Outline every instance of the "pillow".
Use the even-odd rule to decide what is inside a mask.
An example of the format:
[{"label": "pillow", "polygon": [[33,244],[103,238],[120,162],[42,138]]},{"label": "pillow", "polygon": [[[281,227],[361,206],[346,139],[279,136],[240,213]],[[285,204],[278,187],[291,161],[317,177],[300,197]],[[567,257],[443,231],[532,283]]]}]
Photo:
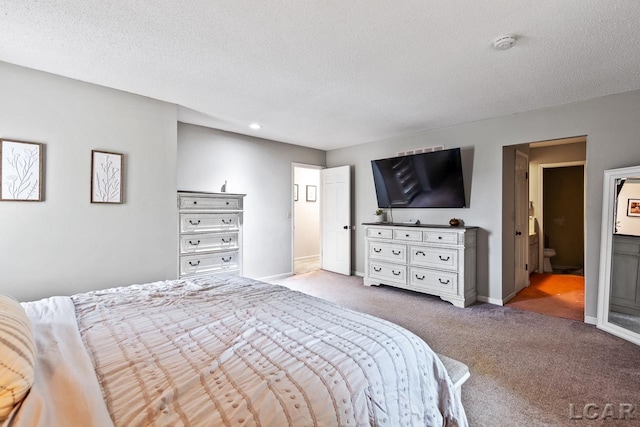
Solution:
[{"label": "pillow", "polygon": [[15,406],[20,403],[32,386],[35,375],[35,348],[31,323],[25,311],[18,301],[8,296],[0,294],[0,421],[7,417]]}]

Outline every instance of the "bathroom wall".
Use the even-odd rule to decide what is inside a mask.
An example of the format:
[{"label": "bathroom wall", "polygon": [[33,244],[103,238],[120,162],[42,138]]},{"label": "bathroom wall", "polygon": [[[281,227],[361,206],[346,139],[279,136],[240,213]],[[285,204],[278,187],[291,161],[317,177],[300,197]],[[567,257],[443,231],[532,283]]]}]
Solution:
[{"label": "bathroom wall", "polygon": [[570,267],[582,269],[584,262],[584,166],[567,166],[569,167],[547,168],[543,171],[543,236],[540,236],[546,247],[555,249],[557,255],[551,259],[551,263],[554,268],[563,268]]}]

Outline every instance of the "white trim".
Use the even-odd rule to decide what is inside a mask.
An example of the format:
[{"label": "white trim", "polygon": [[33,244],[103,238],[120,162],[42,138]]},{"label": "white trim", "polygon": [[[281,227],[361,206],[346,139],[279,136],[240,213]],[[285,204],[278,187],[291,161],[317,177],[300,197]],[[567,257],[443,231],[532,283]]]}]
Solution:
[{"label": "white trim", "polygon": [[477,300],[478,301],[488,303],[500,306],[504,306],[504,302],[500,299],[492,298],[484,296],[479,295],[478,294],[476,298]]},{"label": "white trim", "polygon": [[352,275],[354,275],[359,277],[363,277],[366,275],[362,272],[358,271],[352,271]]},{"label": "white trim", "polygon": [[282,279],[293,276],[293,272],[290,272],[281,274],[278,275],[268,276],[260,278],[256,278],[253,280],[256,280],[266,282]]},{"label": "white trim", "polygon": [[610,285],[611,281],[613,234],[613,226],[615,219],[615,214],[614,210],[616,197],[616,179],[625,178],[631,176],[638,176],[640,173],[640,166],[623,168],[604,171],[602,210],[601,243],[598,293],[597,316],[597,321],[596,326],[602,330],[634,343],[640,345],[640,334],[635,333],[621,327],[613,323],[609,322],[610,299],[611,287]]},{"label": "white trim", "polygon": [[314,254],[316,255],[312,255],[300,257],[294,258],[295,261],[301,261],[315,258],[319,259],[320,258],[320,254]]},{"label": "white trim", "polygon": [[[502,305],[506,304],[509,301],[516,296],[517,292],[515,291],[509,295],[502,300],[503,304]],[[528,287],[528,284],[527,286],[524,287]]]},{"label": "white trim", "polygon": [[597,325],[597,317],[589,316],[585,316],[584,319],[584,323],[593,325]]}]

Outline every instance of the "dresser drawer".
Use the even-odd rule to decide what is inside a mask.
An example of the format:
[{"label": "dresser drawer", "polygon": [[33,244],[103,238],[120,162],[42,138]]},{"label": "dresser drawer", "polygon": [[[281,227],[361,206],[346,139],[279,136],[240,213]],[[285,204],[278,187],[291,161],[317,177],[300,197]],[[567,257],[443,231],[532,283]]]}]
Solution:
[{"label": "dresser drawer", "polygon": [[371,261],[368,266],[369,270],[368,277],[375,279],[379,279],[382,283],[389,282],[401,284],[406,284],[406,277],[407,267],[405,266],[387,264],[375,261]]},{"label": "dresser drawer", "polygon": [[190,254],[210,251],[231,250],[235,250],[239,248],[238,233],[201,233],[197,234],[184,234],[180,235],[180,254]]},{"label": "dresser drawer", "polygon": [[416,241],[420,242],[423,241],[423,235],[422,231],[418,230],[393,230],[393,237],[395,240],[412,241]]},{"label": "dresser drawer", "polygon": [[415,265],[435,268],[456,271],[458,270],[458,250],[435,247],[411,246],[409,249],[409,263]]},{"label": "dresser drawer", "polygon": [[411,267],[410,270],[409,285],[428,291],[442,291],[457,294],[457,281],[458,277],[456,273],[451,273],[447,272],[430,270],[421,268]]},{"label": "dresser drawer", "polygon": [[423,241],[428,243],[449,244],[453,245],[458,244],[458,238],[459,234],[454,232],[434,231],[424,231],[423,235],[424,239]]},{"label": "dresser drawer", "polygon": [[189,232],[227,231],[232,230],[234,231],[239,229],[239,214],[235,213],[180,213],[180,233]]},{"label": "dresser drawer", "polygon": [[227,271],[239,270],[238,257],[238,251],[226,252],[191,255],[180,256],[180,276],[209,273],[219,273]]},{"label": "dresser drawer", "polygon": [[240,209],[239,198],[220,197],[213,197],[181,195],[179,201],[179,209]]},{"label": "dresser drawer", "polygon": [[368,228],[367,231],[367,237],[385,239],[392,239],[393,237],[393,230],[389,228]]},{"label": "dresser drawer", "polygon": [[369,258],[375,259],[384,260],[406,263],[406,247],[405,245],[382,242],[372,241],[369,244]]}]

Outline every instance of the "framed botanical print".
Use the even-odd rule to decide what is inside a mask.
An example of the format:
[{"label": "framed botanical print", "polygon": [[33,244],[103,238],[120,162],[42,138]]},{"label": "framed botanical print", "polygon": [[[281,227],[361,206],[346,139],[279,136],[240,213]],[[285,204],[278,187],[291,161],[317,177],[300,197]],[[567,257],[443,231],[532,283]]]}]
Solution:
[{"label": "framed botanical print", "polygon": [[91,151],[91,203],[123,204],[123,154],[93,150]]},{"label": "framed botanical print", "polygon": [[44,157],[44,144],[29,142],[8,140],[2,139],[0,142],[0,201],[43,201],[43,179]]},{"label": "framed botanical print", "polygon": [[306,200],[312,202],[316,202],[317,198],[317,187],[313,185],[307,185],[306,188]]}]

